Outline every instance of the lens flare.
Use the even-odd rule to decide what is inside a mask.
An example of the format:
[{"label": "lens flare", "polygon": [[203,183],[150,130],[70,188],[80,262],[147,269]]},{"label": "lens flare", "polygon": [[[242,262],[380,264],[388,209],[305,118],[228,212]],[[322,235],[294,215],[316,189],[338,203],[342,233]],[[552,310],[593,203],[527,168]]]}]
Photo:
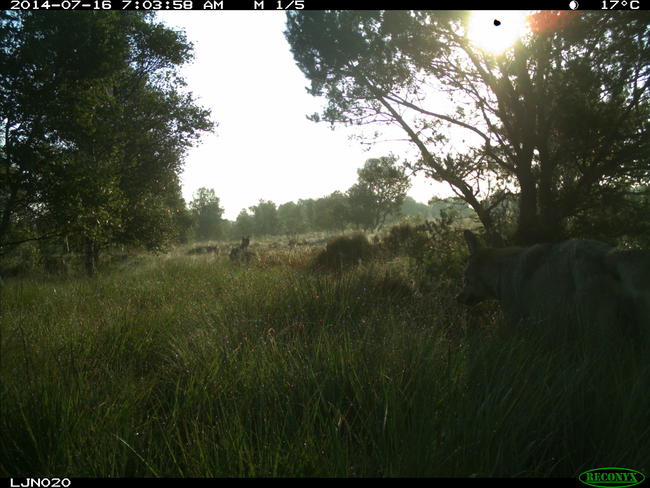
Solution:
[{"label": "lens flare", "polygon": [[529,13],[528,11],[473,11],[469,20],[468,37],[473,44],[480,48],[493,54],[497,54],[501,53],[511,46],[518,39],[527,34],[530,30],[527,20]]}]

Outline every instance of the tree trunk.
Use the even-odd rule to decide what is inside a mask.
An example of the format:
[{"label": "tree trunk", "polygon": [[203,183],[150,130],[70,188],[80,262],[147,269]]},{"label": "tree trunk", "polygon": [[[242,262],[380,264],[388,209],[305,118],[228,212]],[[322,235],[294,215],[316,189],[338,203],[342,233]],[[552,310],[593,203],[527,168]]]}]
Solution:
[{"label": "tree trunk", "polygon": [[2,210],[2,214],[0,218],[0,243],[5,241],[5,238],[8,236],[11,229],[11,219],[12,213],[15,209],[15,205],[17,198],[17,185],[11,186],[9,197],[6,202],[5,206]]},{"label": "tree trunk", "polygon": [[550,189],[542,186],[539,193],[539,217],[540,233],[543,240],[549,242],[556,242],[563,238],[563,220],[556,199],[554,199]]},{"label": "tree trunk", "polygon": [[87,276],[91,277],[95,273],[99,258],[99,251],[96,242],[92,239],[86,236],[85,241],[84,249],[85,265],[85,269]]},{"label": "tree trunk", "polygon": [[537,201],[537,192],[532,174],[528,173],[519,177],[520,187],[521,191],[519,197],[519,213],[516,232],[514,238],[516,243],[520,245],[529,245],[537,243],[540,238],[538,226]]},{"label": "tree trunk", "polygon": [[539,180],[539,218],[540,230],[543,235],[544,241],[553,242],[560,240],[564,235],[563,228],[563,213],[560,208],[560,203],[555,193],[558,182],[554,175],[559,163],[548,148],[548,128],[549,123],[545,123],[538,146],[539,150],[540,167]]}]

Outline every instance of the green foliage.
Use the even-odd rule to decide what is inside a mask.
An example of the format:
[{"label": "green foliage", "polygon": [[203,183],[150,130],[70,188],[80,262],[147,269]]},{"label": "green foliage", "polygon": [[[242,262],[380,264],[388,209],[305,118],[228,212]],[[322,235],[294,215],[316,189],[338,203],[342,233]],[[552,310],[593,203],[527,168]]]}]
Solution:
[{"label": "green foliage", "polygon": [[6,254],[0,262],[0,279],[10,277],[23,275],[38,268],[40,255],[37,243],[33,242],[28,242]]},{"label": "green foliage", "polygon": [[582,210],[576,217],[569,219],[568,228],[571,234],[577,236],[587,236],[617,245],[627,247],[650,248],[650,186],[636,188],[628,192],[602,192],[594,198],[596,202]]},{"label": "green foliage", "polygon": [[400,210],[400,214],[407,218],[411,217],[421,218],[424,220],[438,217],[436,209],[429,205],[415,201],[412,197],[406,196]]},{"label": "green foliage", "polygon": [[280,233],[280,222],[278,218],[276,204],[270,201],[260,200],[257,206],[250,207],[250,211],[252,212],[253,228],[252,235],[275,235]]},{"label": "green foliage", "polygon": [[[242,236],[251,235],[259,236],[285,234],[289,236],[310,232],[340,232],[351,227],[374,228],[377,215],[376,196],[357,184],[352,187],[346,194],[335,192],[325,197],[284,203],[273,212],[273,202],[263,202],[262,208],[252,207],[241,211],[235,222],[224,220],[221,225],[227,230],[222,234],[232,240],[239,240]],[[466,203],[458,198],[432,199],[428,204],[418,203],[410,197],[406,197],[398,210],[393,207],[390,214],[386,214],[386,223],[394,223],[408,217],[413,221],[422,222],[427,219],[440,219],[442,215],[458,218],[475,218],[474,213]],[[509,222],[510,214],[504,214],[503,222]],[[368,198],[367,207],[359,200]],[[255,209],[258,213],[257,225],[254,216]]]},{"label": "green foliage", "polygon": [[314,201],[311,207],[312,229],[324,231],[343,231],[349,222],[350,202],[346,195],[337,191],[329,195],[318,199]]},{"label": "green foliage", "polygon": [[362,168],[358,170],[358,183],[348,190],[348,194],[350,209],[350,220],[355,224],[367,230],[375,229],[384,224],[389,215],[398,215],[410,186],[410,182],[404,168],[396,167],[397,160],[393,155],[376,159],[369,159]]},{"label": "green foliage", "polygon": [[415,225],[409,222],[405,222],[389,227],[387,232],[380,241],[380,246],[382,250],[388,257],[392,257],[400,255],[409,255],[413,254],[412,248],[417,248],[422,247],[421,241],[427,238],[422,231],[425,227],[422,225]]},{"label": "green foliage", "polygon": [[374,229],[376,226],[378,218],[376,199],[370,188],[364,184],[358,183],[349,188],[347,193],[350,209],[350,220],[357,228],[361,228],[367,231]]},{"label": "green foliage", "polygon": [[233,226],[232,231],[231,238],[235,239],[239,239],[243,236],[248,236],[254,234],[255,226],[254,220],[252,215],[247,212],[246,209],[242,209],[239,214]]},{"label": "green foliage", "polygon": [[465,201],[457,197],[444,198],[444,199],[433,197],[428,202],[432,215],[432,217],[436,219],[445,218],[452,216],[456,218],[468,218],[475,217],[473,210],[469,207]]},{"label": "green foliage", "polygon": [[[178,67],[190,59],[191,47],[183,35],[154,22],[150,13],[102,11],[89,15],[50,11],[38,12],[17,11],[4,13],[1,20],[3,47],[0,51],[1,63],[6,68],[0,81],[0,121],[3,137],[0,166],[2,214],[0,218],[0,245],[8,247],[29,239],[69,236],[86,251],[90,273],[101,249],[118,243],[156,249],[177,238],[180,230],[175,227],[183,210],[178,177],[185,152],[202,132],[212,128],[208,112],[196,106],[191,96],[182,92],[184,83],[177,73]],[[26,238],[15,234],[30,230]]]},{"label": "green foliage", "polygon": [[368,160],[363,168],[359,170],[359,183],[350,188],[346,194],[336,191],[329,195],[316,199],[300,200],[296,203],[288,202],[278,207],[273,202],[260,200],[259,204],[241,212],[234,225],[234,239],[238,235],[276,235],[282,233],[293,235],[308,231],[340,232],[352,225],[357,228],[373,229],[384,223],[390,215],[394,218],[398,216],[408,188],[410,184],[403,168],[397,168],[395,156]]},{"label": "green foliage", "polygon": [[190,202],[190,206],[195,222],[196,227],[195,231],[196,239],[202,241],[219,239],[223,234],[221,227],[221,222],[224,209],[220,207],[220,202],[213,189],[202,188],[197,189],[194,195],[194,199]]},{"label": "green foliage", "polygon": [[[311,118],[335,124],[386,124],[400,127],[419,157],[409,168],[450,185],[476,213],[491,241],[498,241],[503,228],[498,221],[499,199],[514,187],[518,203],[514,239],[523,243],[562,239],[576,227],[569,220],[596,216],[598,208],[607,201],[617,202],[614,211],[631,212],[624,222],[634,223],[637,209],[621,204],[623,196],[637,186],[647,184],[650,173],[649,140],[650,21],[647,13],[629,12],[538,12],[532,15],[533,33],[515,42],[511,49],[497,56],[482,51],[467,38],[469,13],[460,11],[289,11],[286,34],[297,64],[311,83],[310,93],[328,99],[323,112]],[[435,95],[449,97],[456,110],[431,111]],[[465,149],[459,152],[451,150],[460,130]],[[621,231],[634,234],[634,225]]]},{"label": "green foliage", "polygon": [[295,235],[303,233],[307,230],[307,224],[304,217],[302,206],[293,202],[288,202],[279,206],[277,212],[277,216],[283,233],[290,235]]},{"label": "green foliage", "polygon": [[351,235],[344,235],[333,239],[327,243],[326,248],[317,255],[314,261],[314,265],[316,269],[322,269],[328,271],[340,271],[355,266],[364,261],[368,261],[373,255],[373,248],[365,235],[361,233],[356,233]]},{"label": "green foliage", "polygon": [[456,289],[459,283],[458,277],[462,275],[466,260],[466,252],[461,230],[455,225],[456,217],[441,210],[441,219],[425,222],[421,224],[404,223],[391,227],[388,232],[380,241],[380,247],[385,256],[406,256],[410,258],[410,273],[423,290],[439,289],[441,287]]}]

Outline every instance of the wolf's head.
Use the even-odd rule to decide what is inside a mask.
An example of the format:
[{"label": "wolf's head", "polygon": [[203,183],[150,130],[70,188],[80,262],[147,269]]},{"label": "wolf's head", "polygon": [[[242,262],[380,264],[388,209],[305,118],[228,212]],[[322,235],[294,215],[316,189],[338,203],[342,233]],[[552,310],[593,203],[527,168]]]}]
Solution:
[{"label": "wolf's head", "polygon": [[456,297],[457,301],[466,305],[473,305],[488,299],[496,298],[493,288],[490,284],[494,277],[495,270],[493,264],[493,250],[482,246],[477,237],[470,230],[465,230],[464,235],[466,241],[470,252],[469,260],[464,277],[464,287],[460,294]]}]

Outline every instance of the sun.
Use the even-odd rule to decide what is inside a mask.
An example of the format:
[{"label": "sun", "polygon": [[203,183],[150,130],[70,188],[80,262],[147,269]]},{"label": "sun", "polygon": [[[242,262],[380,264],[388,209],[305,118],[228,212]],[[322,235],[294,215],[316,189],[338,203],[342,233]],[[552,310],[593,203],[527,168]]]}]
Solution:
[{"label": "sun", "polygon": [[473,44],[482,49],[493,54],[500,54],[513,44],[518,39],[531,31],[526,18],[531,14],[527,11],[473,11],[469,20],[468,37]]}]

